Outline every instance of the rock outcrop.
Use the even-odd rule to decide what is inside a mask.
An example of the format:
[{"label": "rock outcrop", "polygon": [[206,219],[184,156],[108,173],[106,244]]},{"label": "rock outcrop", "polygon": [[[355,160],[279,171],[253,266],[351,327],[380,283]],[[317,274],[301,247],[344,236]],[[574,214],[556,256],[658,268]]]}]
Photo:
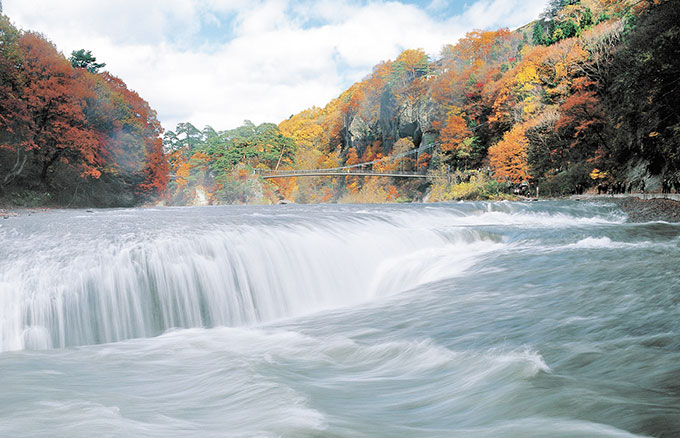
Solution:
[{"label": "rock outcrop", "polygon": [[345,124],[345,148],[356,148],[360,154],[369,146],[378,140],[381,142],[385,153],[391,151],[393,144],[401,138],[410,138],[416,147],[422,146],[423,139],[429,140],[436,132],[432,123],[437,117],[436,104],[425,96],[414,102],[408,99],[403,99],[401,103],[397,104],[393,96],[382,96],[378,116],[372,118],[360,112],[351,117]]}]

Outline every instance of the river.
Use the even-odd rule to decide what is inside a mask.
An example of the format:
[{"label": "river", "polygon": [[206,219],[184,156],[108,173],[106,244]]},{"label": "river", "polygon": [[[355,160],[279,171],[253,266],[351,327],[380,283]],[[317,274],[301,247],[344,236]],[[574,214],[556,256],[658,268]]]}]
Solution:
[{"label": "river", "polygon": [[237,206],[157,209],[61,210],[0,220],[0,437],[130,437],[587,437],[680,436],[680,225],[660,222],[633,224],[615,206],[601,202],[545,201],[526,203],[461,203],[402,205]]}]

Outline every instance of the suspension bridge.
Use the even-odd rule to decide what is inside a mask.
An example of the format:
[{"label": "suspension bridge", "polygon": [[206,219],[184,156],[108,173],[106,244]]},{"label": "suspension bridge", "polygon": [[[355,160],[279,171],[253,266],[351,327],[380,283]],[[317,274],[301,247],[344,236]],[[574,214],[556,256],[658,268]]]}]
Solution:
[{"label": "suspension bridge", "polygon": [[[416,154],[416,164],[420,154],[435,147],[438,143],[432,143],[405,152],[396,154],[367,162],[331,168],[305,169],[298,169],[278,170],[279,162],[274,170],[264,169],[255,169],[255,173],[264,179],[281,178],[322,176],[372,176],[403,178],[429,178],[426,172],[395,170],[374,170],[376,164],[390,163]],[[403,166],[403,162],[398,164]]]}]

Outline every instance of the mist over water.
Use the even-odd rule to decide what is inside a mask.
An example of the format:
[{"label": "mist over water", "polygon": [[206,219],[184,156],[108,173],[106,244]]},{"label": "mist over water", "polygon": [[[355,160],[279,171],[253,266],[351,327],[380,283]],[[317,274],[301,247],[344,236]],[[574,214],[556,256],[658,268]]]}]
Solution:
[{"label": "mist over water", "polygon": [[460,203],[431,205],[231,207],[64,211],[9,218],[0,225],[0,436],[102,436],[357,437],[593,437],[680,436],[680,225],[663,223],[631,224],[613,205],[554,201],[530,203]]}]

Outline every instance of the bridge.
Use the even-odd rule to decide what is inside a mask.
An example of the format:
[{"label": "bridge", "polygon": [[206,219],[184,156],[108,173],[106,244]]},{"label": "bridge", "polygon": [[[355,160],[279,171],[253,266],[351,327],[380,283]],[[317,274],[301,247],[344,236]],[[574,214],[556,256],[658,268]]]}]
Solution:
[{"label": "bridge", "polygon": [[399,160],[408,156],[414,155],[418,156],[422,152],[433,148],[439,143],[432,143],[427,145],[401,153],[366,162],[331,168],[284,170],[278,170],[279,162],[274,170],[264,169],[255,169],[255,173],[259,175],[264,179],[300,177],[331,176],[329,177],[350,176],[388,177],[399,178],[428,178],[427,172],[417,172],[398,170],[391,170],[387,171],[373,170],[374,165],[380,163],[385,163]]},{"label": "bridge", "polygon": [[326,176],[361,176],[384,177],[409,178],[425,178],[429,177],[426,173],[398,171],[382,172],[367,170],[360,170],[350,169],[342,170],[320,169],[309,169],[305,170],[256,170],[256,173],[260,175],[263,179],[299,177]]}]

